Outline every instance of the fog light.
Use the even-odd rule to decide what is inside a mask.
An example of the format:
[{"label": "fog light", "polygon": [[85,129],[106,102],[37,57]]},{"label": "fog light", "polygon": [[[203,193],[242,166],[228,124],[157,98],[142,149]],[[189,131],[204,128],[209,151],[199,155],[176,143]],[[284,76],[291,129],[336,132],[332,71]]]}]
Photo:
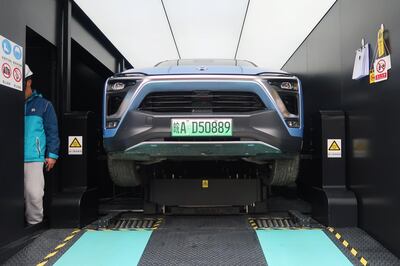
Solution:
[{"label": "fog light", "polygon": [[106,127],[107,129],[116,128],[118,125],[118,121],[107,121],[106,123]]},{"label": "fog light", "polygon": [[299,128],[300,126],[300,122],[297,120],[290,120],[286,121],[286,122],[288,126],[288,127],[293,128]]}]

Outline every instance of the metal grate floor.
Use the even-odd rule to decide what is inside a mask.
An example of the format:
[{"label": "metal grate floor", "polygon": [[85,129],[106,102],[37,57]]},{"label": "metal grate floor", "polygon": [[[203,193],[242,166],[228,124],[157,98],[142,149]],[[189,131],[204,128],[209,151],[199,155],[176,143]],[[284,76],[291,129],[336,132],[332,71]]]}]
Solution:
[{"label": "metal grate floor", "polygon": [[301,226],[295,222],[292,218],[286,217],[288,218],[279,218],[269,217],[267,218],[249,218],[249,222],[251,227],[254,229],[291,229],[300,228]]},{"label": "metal grate floor", "polygon": [[162,218],[140,218],[124,217],[111,221],[109,225],[106,229],[115,230],[128,229],[126,230],[137,229],[154,229],[152,230],[158,229],[163,220]]}]

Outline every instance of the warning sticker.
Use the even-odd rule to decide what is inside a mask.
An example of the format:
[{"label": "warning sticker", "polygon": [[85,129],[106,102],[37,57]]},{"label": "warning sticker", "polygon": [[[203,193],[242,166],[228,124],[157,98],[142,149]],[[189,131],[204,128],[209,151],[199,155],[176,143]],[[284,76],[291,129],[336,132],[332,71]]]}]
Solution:
[{"label": "warning sticker", "polygon": [[15,43],[0,35],[0,85],[6,86],[14,89],[22,91],[22,84],[23,80],[22,75],[22,68],[23,52],[22,47]]},{"label": "warning sticker", "polygon": [[386,59],[382,58],[380,59],[378,59],[374,62],[375,82],[380,82],[388,79],[388,72]]},{"label": "warning sticker", "polygon": [[81,136],[68,136],[68,155],[82,155],[83,153],[83,137]]},{"label": "warning sticker", "polygon": [[330,158],[342,158],[342,148],[341,139],[328,139],[327,142],[327,157]]}]

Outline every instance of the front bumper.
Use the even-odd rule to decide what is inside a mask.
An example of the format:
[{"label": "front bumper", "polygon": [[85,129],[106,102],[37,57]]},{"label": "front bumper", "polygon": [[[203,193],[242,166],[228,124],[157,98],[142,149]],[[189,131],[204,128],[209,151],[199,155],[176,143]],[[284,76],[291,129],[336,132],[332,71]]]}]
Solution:
[{"label": "front bumper", "polygon": [[[299,153],[301,148],[302,138],[291,136],[276,111],[272,110],[268,110],[245,114],[178,114],[174,115],[168,114],[160,114],[130,110],[121,123],[115,136],[108,138],[104,138],[104,145],[107,152],[114,154],[114,156],[135,159],[141,158],[146,160],[150,158],[164,157],[202,157],[206,156],[253,157],[270,157],[274,158]],[[170,123],[172,118],[231,118],[233,122],[233,136],[229,138],[209,137],[204,138],[200,137],[187,139],[183,137],[179,138],[171,138],[171,127]]]}]

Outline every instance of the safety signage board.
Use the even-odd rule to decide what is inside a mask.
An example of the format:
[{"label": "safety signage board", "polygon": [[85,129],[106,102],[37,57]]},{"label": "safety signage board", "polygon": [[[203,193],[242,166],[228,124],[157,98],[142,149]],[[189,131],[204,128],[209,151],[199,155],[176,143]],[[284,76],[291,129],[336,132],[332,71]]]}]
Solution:
[{"label": "safety signage board", "polygon": [[83,137],[81,136],[68,136],[68,155],[82,155],[83,153]]},{"label": "safety signage board", "polygon": [[381,58],[376,60],[375,59],[374,66],[375,82],[380,82],[388,79],[388,67],[389,65],[386,58]]},{"label": "safety signage board", "polygon": [[328,139],[327,142],[327,157],[330,158],[342,158],[342,146],[341,139]]},{"label": "safety signage board", "polygon": [[22,69],[23,65],[23,48],[19,45],[15,43],[0,35],[0,81],[0,85],[6,86],[14,89],[22,91],[23,87],[23,73]]}]

